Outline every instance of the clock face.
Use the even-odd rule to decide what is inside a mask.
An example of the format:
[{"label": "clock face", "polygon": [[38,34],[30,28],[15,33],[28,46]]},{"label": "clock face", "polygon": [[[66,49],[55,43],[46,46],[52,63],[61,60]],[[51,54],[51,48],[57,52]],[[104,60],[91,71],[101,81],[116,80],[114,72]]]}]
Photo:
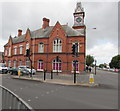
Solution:
[{"label": "clock face", "polygon": [[77,22],[81,22],[82,20],[79,16],[76,20]]}]

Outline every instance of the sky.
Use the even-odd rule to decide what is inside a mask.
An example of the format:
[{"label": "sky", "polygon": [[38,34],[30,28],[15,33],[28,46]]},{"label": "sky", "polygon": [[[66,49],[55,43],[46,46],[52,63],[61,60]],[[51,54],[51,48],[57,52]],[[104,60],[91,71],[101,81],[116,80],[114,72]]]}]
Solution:
[{"label": "sky", "polygon": [[83,0],[71,0],[29,0],[29,3],[28,0],[15,0],[17,1],[11,0],[3,0],[5,1],[0,0],[0,51],[4,50],[3,46],[6,44],[10,35],[14,37],[15,36],[17,35],[17,31],[18,29],[22,29],[24,34],[26,31],[28,27],[31,31],[38,29],[42,27],[42,17],[46,17],[50,19],[50,26],[54,26],[58,20],[62,26],[63,25],[67,24],[71,27],[72,27],[74,23],[74,19],[73,14],[76,7],[76,2],[81,2],[85,12],[85,16],[86,34],[86,42],[87,48],[86,46],[87,51],[87,55],[89,54],[93,56],[97,60],[97,64],[105,63],[109,63],[111,61],[112,57],[117,55],[118,53],[118,4],[117,0],[104,0],[104,2],[99,0]]}]

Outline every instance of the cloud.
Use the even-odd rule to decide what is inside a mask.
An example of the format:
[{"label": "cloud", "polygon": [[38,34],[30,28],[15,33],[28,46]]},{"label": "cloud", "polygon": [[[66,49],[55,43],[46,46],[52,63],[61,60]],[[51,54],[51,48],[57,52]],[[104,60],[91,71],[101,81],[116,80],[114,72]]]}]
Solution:
[{"label": "cloud", "polygon": [[92,48],[93,49],[87,50],[87,55],[91,55],[94,56],[97,61],[97,64],[104,63],[110,63],[111,60],[114,55],[115,57],[118,53],[118,47],[113,44],[109,42],[108,43],[97,45]]},{"label": "cloud", "polygon": [[[73,15],[76,4],[79,0],[48,0],[50,1],[44,0],[39,0],[41,1],[34,0],[30,0],[30,2],[27,1],[29,0],[25,0],[21,2],[21,0],[9,0],[15,2],[6,2],[0,3],[0,14],[0,42],[2,41],[2,44],[0,44],[0,51],[2,50],[3,52],[3,45],[7,42],[10,35],[14,36],[17,35],[17,31],[18,29],[22,29],[24,34],[27,28],[29,28],[33,31],[34,30],[41,28],[42,24],[42,17],[46,17],[50,19],[50,25],[54,26],[57,21],[58,21],[63,25],[68,23],[68,25],[72,27],[74,23],[74,19]],[[94,52],[95,55],[94,49],[95,49],[99,62],[109,62],[110,58],[116,54],[116,50],[110,50],[109,47],[105,46],[106,44],[110,46],[112,49],[112,44],[115,49],[118,45],[118,3],[116,2],[108,2],[108,0],[103,1],[101,2],[97,2],[97,0],[91,0],[95,2],[93,2],[87,1],[89,0],[84,0],[82,3],[83,6],[85,11],[85,17],[86,33],[87,49],[88,53],[90,53]],[[102,46],[107,47],[105,51],[99,47],[104,47]],[[96,30],[92,29],[96,26]],[[100,49],[101,50],[103,51],[101,53]],[[103,55],[105,56],[103,58],[102,54]],[[109,57],[108,55],[107,53],[109,53]],[[100,56],[97,55],[102,55]]]}]

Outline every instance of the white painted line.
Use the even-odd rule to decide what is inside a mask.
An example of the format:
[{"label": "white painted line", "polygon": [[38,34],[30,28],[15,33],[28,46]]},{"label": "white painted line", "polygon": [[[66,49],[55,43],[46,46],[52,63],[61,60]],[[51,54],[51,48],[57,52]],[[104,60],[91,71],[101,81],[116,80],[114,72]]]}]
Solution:
[{"label": "white painted line", "polygon": [[19,88],[22,90],[24,88]]},{"label": "white painted line", "polygon": [[37,95],[35,98],[38,99]]},{"label": "white painted line", "polygon": [[49,94],[49,92],[46,92],[46,94]]},{"label": "white painted line", "polygon": [[30,102],[32,100],[29,99],[28,101]]}]

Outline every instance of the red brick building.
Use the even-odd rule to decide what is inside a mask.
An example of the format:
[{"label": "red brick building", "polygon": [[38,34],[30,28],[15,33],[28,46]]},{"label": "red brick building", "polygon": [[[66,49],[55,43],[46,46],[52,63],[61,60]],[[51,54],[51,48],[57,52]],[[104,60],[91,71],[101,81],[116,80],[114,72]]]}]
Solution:
[{"label": "red brick building", "polygon": [[[77,3],[75,11],[73,15],[74,17],[74,24],[72,28],[67,25],[62,25],[58,22],[53,26],[49,26],[49,24],[50,20],[46,18],[43,18],[43,23],[40,29],[33,31],[32,31],[29,29],[28,28],[25,34],[22,34],[22,30],[18,30],[18,35],[15,37],[14,38],[10,36],[8,42],[4,47],[4,52],[6,65],[10,67],[16,67],[22,65],[30,65],[29,59],[26,56],[26,49],[29,49],[30,47],[31,54],[32,66],[39,71],[43,71],[43,69],[47,69],[48,71],[53,70],[54,72],[58,71],[63,73],[72,72],[74,68],[73,67],[74,60],[77,60],[76,67],[77,72],[84,71],[85,65],[85,55],[86,49],[85,51],[86,43],[86,36],[85,32],[86,28],[84,24],[84,11],[81,5],[81,3]],[[71,53],[72,51],[72,46],[74,43],[78,43],[78,45],[79,57],[73,57]],[[59,58],[59,60],[56,60],[57,55]]]},{"label": "red brick building", "polygon": [[4,61],[4,57],[3,52],[0,52],[0,63],[3,63]]}]

